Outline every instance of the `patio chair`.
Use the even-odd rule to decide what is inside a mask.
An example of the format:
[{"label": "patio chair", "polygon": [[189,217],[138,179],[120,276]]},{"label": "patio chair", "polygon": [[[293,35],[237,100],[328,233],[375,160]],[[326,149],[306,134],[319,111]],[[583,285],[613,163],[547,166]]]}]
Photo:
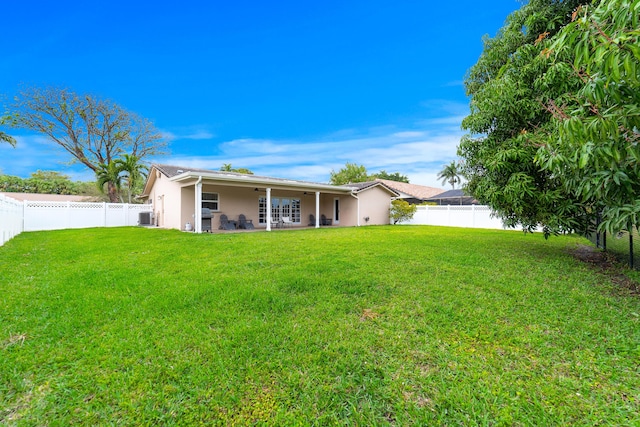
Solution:
[{"label": "patio chair", "polygon": [[315,226],[316,224],[315,216],[313,214],[309,214],[309,221],[308,226]]},{"label": "patio chair", "polygon": [[294,224],[293,223],[288,216],[285,216],[281,217],[282,226],[285,227],[290,227]]},{"label": "patio chair", "polygon": [[325,218],[327,217],[323,214],[321,214],[321,225],[325,226],[329,226],[332,225],[332,219],[330,218]]},{"label": "patio chair", "polygon": [[224,230],[235,230],[236,226],[235,221],[229,221],[227,216],[225,215],[227,214],[221,214],[220,217],[220,224],[219,229]]},{"label": "patio chair", "polygon": [[280,228],[282,224],[281,220],[279,219],[273,218],[272,217],[271,222],[272,227],[276,228]]},{"label": "patio chair", "polygon": [[238,223],[238,228],[240,229],[244,229],[248,230],[250,229],[254,229],[254,227],[253,223],[251,219],[246,219],[245,215],[240,213]]}]

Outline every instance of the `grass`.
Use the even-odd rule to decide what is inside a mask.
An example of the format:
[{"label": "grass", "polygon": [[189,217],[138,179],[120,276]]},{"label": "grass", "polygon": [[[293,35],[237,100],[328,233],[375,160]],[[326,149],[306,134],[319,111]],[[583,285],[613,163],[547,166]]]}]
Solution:
[{"label": "grass", "polygon": [[0,248],[0,425],[485,425],[489,426],[640,425],[640,299],[619,288],[606,276],[571,257],[570,250],[587,241],[576,237],[544,238],[515,232],[431,227],[393,226],[229,234],[197,235],[165,230],[129,228],[70,230],[21,234]]}]

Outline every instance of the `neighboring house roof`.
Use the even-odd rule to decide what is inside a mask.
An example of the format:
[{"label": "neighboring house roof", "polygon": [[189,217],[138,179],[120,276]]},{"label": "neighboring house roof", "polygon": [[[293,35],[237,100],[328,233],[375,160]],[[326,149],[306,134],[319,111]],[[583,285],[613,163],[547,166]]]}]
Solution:
[{"label": "neighboring house roof", "polygon": [[0,192],[1,195],[20,201],[37,201],[74,202],[83,202],[92,201],[91,196],[73,195],[45,194],[37,193],[22,193],[4,192]]},{"label": "neighboring house roof", "polygon": [[180,182],[201,178],[209,180],[234,183],[235,184],[244,184],[248,186],[265,186],[287,188],[296,188],[314,191],[327,191],[339,193],[351,193],[354,188],[347,186],[339,186],[328,184],[262,176],[232,172],[211,170],[170,165],[153,164],[142,196],[148,196],[152,186],[156,178],[153,172],[154,169],[168,177],[172,181]]},{"label": "neighboring house roof", "polygon": [[380,182],[399,193],[405,198],[414,198],[416,199],[425,200],[436,195],[444,192],[445,190],[438,188],[395,181],[382,179],[376,179],[377,182]]},{"label": "neighboring house roof", "polygon": [[439,202],[442,201],[448,201],[457,203],[457,202],[461,201],[465,204],[478,204],[477,200],[473,197],[466,194],[463,190],[459,189],[455,189],[453,190],[449,190],[440,194],[438,194],[426,200],[429,201]]}]

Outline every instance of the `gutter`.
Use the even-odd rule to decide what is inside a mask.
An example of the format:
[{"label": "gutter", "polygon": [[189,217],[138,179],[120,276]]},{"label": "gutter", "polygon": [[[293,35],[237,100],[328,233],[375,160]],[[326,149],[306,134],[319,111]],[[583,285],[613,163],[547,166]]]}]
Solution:
[{"label": "gutter", "polygon": [[353,192],[351,192],[350,195],[356,199],[357,203],[357,224],[356,224],[359,228],[360,224],[360,208],[359,197]]},{"label": "gutter", "polygon": [[194,221],[195,223],[193,228],[196,233],[202,233],[202,176],[199,176],[197,181],[194,186],[195,192],[195,204]]}]

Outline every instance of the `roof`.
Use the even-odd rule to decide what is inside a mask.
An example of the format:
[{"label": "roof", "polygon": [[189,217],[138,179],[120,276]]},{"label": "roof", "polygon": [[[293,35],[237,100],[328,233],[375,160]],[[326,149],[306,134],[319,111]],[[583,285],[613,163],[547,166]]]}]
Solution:
[{"label": "roof", "polygon": [[75,195],[46,194],[38,193],[22,193],[4,192],[0,192],[0,194],[9,198],[20,201],[38,201],[61,202],[87,202],[93,200],[91,196]]},{"label": "roof", "polygon": [[[351,187],[304,181],[247,174],[233,172],[212,170],[170,165],[153,164],[152,167],[167,176],[171,181],[180,182],[195,180],[200,179],[227,182],[234,185],[261,186],[288,188],[297,188],[312,191],[329,191],[339,193],[349,193],[353,191]],[[154,174],[150,173],[145,188],[143,195],[148,195],[147,189],[149,185],[155,178]]]},{"label": "roof", "polygon": [[375,187],[380,187],[391,193],[395,197],[401,196],[398,192],[392,188],[379,181],[370,181],[368,182],[356,183],[348,184],[345,186],[352,188],[354,193],[358,193]]},{"label": "roof", "polygon": [[431,197],[435,199],[455,198],[466,197],[470,197],[466,194],[465,194],[463,190],[459,189],[452,189],[454,190],[449,190]]},{"label": "roof", "polygon": [[437,202],[441,203],[445,201],[449,203],[452,201],[456,204],[460,203],[461,204],[477,204],[478,202],[474,197],[467,194],[461,189],[453,189],[429,198],[428,201]]},{"label": "roof", "polygon": [[438,188],[395,181],[383,179],[376,179],[376,181],[384,184],[397,192],[402,193],[417,199],[425,200],[436,195],[444,192],[445,190]]}]

